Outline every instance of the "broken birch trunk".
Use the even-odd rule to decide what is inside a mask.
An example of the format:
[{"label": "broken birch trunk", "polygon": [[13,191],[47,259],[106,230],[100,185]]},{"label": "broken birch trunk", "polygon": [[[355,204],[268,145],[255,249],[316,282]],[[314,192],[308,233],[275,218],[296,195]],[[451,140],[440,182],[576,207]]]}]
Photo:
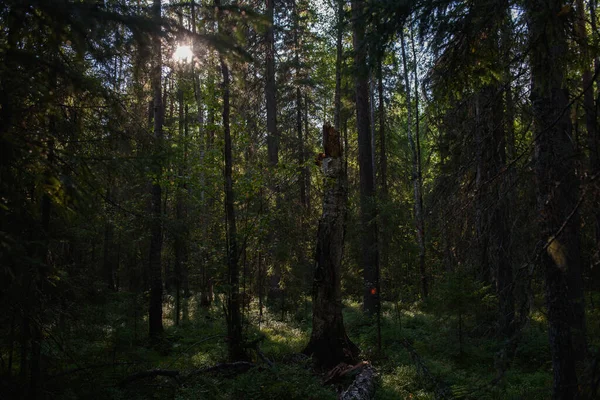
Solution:
[{"label": "broken birch trunk", "polygon": [[372,400],[375,396],[375,390],[376,386],[375,382],[376,374],[371,365],[365,365],[361,372],[356,377],[353,382],[348,388],[348,389],[341,393],[339,397],[340,400]]},{"label": "broken birch trunk", "polygon": [[324,156],[322,163],[322,170],[324,177],[324,192],[322,216],[319,222],[312,297],[313,301],[312,310],[313,314],[311,339],[303,353],[313,357],[314,364],[319,367],[332,367],[341,362],[354,363],[358,354],[358,348],[350,340],[345,331],[342,314],[341,289],[341,264],[343,251],[346,207],[347,185],[342,159],[342,150],[340,138],[337,131],[327,123],[323,128]]}]

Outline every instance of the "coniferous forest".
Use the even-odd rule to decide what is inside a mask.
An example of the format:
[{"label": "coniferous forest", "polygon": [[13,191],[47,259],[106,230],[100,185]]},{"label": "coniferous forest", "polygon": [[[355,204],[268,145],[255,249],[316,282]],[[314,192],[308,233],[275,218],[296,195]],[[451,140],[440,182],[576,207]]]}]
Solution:
[{"label": "coniferous forest", "polygon": [[600,399],[600,10],[594,0],[5,0],[0,3],[0,399],[560,399]]}]

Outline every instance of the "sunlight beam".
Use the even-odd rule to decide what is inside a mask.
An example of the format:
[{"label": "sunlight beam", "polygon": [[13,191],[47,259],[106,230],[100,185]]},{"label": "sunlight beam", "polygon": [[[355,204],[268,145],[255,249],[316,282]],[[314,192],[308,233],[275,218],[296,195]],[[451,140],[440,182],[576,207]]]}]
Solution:
[{"label": "sunlight beam", "polygon": [[190,46],[188,45],[179,45],[176,50],[173,56],[173,59],[178,62],[185,63],[189,62],[191,61],[193,57],[193,53]]}]

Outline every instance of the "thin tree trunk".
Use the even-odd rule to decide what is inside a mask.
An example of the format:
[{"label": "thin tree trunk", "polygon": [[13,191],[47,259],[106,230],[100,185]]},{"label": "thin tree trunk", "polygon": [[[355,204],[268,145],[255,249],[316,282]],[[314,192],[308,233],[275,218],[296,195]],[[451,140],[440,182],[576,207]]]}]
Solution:
[{"label": "thin tree trunk", "polygon": [[[380,150],[379,159],[380,157],[379,166],[380,194],[381,198],[385,200],[387,197],[388,192],[387,171],[387,151],[386,144],[385,121],[384,96],[382,61],[380,57],[378,65],[378,85],[379,107],[379,130]],[[386,242],[384,238],[383,242]]]},{"label": "thin tree trunk", "polygon": [[[426,270],[426,250],[425,213],[423,199],[423,184],[422,163],[420,137],[420,123],[419,100],[419,91],[418,62],[415,47],[415,42],[412,27],[410,31],[412,51],[413,52],[414,76],[414,80],[415,124],[415,136],[417,167],[417,179],[419,191],[418,200],[419,213],[420,217],[418,217],[421,234],[421,243],[419,247],[419,266],[421,278],[422,294],[427,297],[429,287],[432,283]],[[424,276],[425,281],[422,280]]]},{"label": "thin tree trunk", "polygon": [[102,268],[106,286],[110,290],[115,290],[114,275],[114,260],[113,256],[114,244],[114,226],[111,220],[108,212],[109,202],[112,201],[110,188],[107,188],[106,193],[106,202],[107,212],[104,230],[103,257],[103,268]]},{"label": "thin tree trunk", "polygon": [[[302,145],[302,149],[304,153],[304,162],[306,163],[308,160],[307,147],[307,143],[309,143],[310,139],[308,112],[309,102],[307,93],[305,93],[304,100],[305,105],[304,110],[304,139]],[[302,178],[304,182],[306,194],[306,207],[309,211],[311,208],[311,200],[310,195],[311,187],[310,170],[307,164],[303,168]]]},{"label": "thin tree trunk", "polygon": [[[153,52],[154,62],[151,74],[151,80],[154,96],[154,152],[155,156],[153,181],[151,190],[152,206],[151,237],[149,257],[150,292],[149,313],[149,334],[152,340],[156,341],[163,332],[162,315],[162,293],[163,289],[161,261],[162,251],[162,240],[161,201],[162,194],[160,183],[162,172],[162,166],[160,161],[162,149],[164,112],[161,83],[162,59],[161,37],[155,36],[153,43]],[[154,0],[152,10],[156,23],[160,26],[161,12],[161,0]]]},{"label": "thin tree trunk", "polygon": [[338,132],[340,132],[341,114],[341,88],[343,53],[343,43],[344,21],[344,0],[337,0],[338,9],[337,10],[336,54],[335,75],[334,113],[334,129]]},{"label": "thin tree trunk", "polygon": [[236,222],[235,217],[233,183],[232,172],[233,168],[232,145],[230,130],[230,98],[229,87],[230,83],[229,70],[226,62],[221,57],[221,66],[223,77],[223,124],[225,147],[224,153],[225,161],[225,209],[227,224],[227,252],[229,289],[228,304],[228,345],[229,359],[232,361],[237,360],[241,360],[246,358],[242,345],[242,326],[239,297],[239,276],[238,255]]},{"label": "thin tree trunk", "polygon": [[304,139],[302,131],[302,116],[302,97],[300,87],[297,87],[296,92],[296,104],[297,110],[296,121],[296,126],[298,138],[299,147],[298,152],[298,160],[300,168],[300,200],[302,205],[306,208],[308,204],[307,192],[305,174],[305,156],[304,145],[305,147]]},{"label": "thin tree trunk", "polygon": [[269,25],[266,32],[266,86],[265,90],[266,98],[267,122],[267,133],[268,159],[271,166],[277,165],[278,161],[278,151],[279,141],[277,129],[277,114],[276,91],[275,68],[275,50],[274,27],[274,0],[266,0],[267,16]]},{"label": "thin tree trunk", "polygon": [[[185,184],[183,180],[185,167],[185,153],[184,122],[183,88],[178,88],[179,118],[178,124],[179,146],[184,151],[177,167],[178,175],[177,180],[178,180],[176,192],[176,215],[177,227],[176,227],[174,248],[175,256],[174,274],[175,282],[175,325],[179,326],[181,305],[181,286],[183,265],[185,261],[186,245],[186,228],[184,218],[184,198]],[[179,83],[181,86],[181,78]]]},{"label": "thin tree trunk", "polygon": [[294,42],[294,61],[296,73],[296,128],[298,140],[298,160],[300,168],[300,197],[301,203],[306,209],[308,205],[306,182],[305,175],[305,152],[304,147],[305,145],[302,130],[302,119],[303,115],[302,108],[302,95],[300,85],[300,58],[299,51],[300,47],[299,36],[299,14],[297,8],[297,2],[293,0],[294,26],[293,36]]},{"label": "thin tree trunk", "polygon": [[[515,155],[514,130],[514,104],[511,87],[512,75],[510,70],[511,50],[511,42],[510,38],[512,30],[510,10],[507,3],[505,3],[503,22],[500,32],[501,56],[503,62],[504,74],[502,82],[504,89],[494,95],[501,98],[503,93],[505,107],[492,106],[494,114],[498,116],[497,121],[498,126],[493,126],[493,175],[499,175],[499,180],[496,184],[496,196],[497,202],[492,221],[492,229],[495,229],[496,290],[499,301],[499,324],[501,334],[507,338],[511,338],[515,330],[515,309],[513,272],[511,256],[512,252],[510,227],[511,221],[511,210],[514,203],[511,188],[515,180],[513,168],[506,171],[507,165],[507,155],[512,160]],[[492,104],[499,104],[496,100]]]},{"label": "thin tree trunk", "polygon": [[[35,266],[33,279],[30,283],[33,306],[32,315],[35,317],[28,321],[30,329],[31,349],[30,354],[28,399],[36,400],[42,396],[44,380],[41,362],[43,342],[44,338],[42,328],[44,321],[44,303],[46,290],[45,286],[50,269],[48,253],[50,234],[50,220],[52,208],[52,203],[48,194],[44,193],[41,198],[40,211],[41,217],[38,231],[33,234],[38,236],[38,240],[35,245],[34,258],[39,260],[39,264]],[[51,110],[49,122],[50,139],[48,143],[48,150],[47,161],[48,169],[46,173],[50,178],[55,156],[55,146],[54,139],[57,133],[56,117]]]},{"label": "thin tree trunk", "polygon": [[487,168],[484,174],[488,188],[483,190],[486,201],[490,203],[489,225],[487,234],[489,250],[487,250],[490,274],[494,278],[499,305],[498,316],[500,334],[505,338],[510,338],[513,332],[514,308],[512,265],[510,261],[509,236],[510,213],[508,207],[507,189],[508,177],[504,172],[506,168],[506,145],[501,91],[498,85],[488,85],[481,92],[482,106],[487,117],[481,128],[485,137],[484,143],[486,158],[485,163]]},{"label": "thin tree trunk", "polygon": [[371,133],[370,137],[371,145],[371,159],[374,185],[377,180],[376,171],[377,171],[376,164],[376,116],[375,95],[376,87],[375,78],[373,75],[373,70],[370,74],[369,85],[369,95],[370,99],[369,103],[370,109],[370,125]]},{"label": "thin tree trunk", "polygon": [[476,167],[475,190],[475,234],[476,232],[475,244],[476,244],[472,263],[479,267],[478,275],[478,279],[488,283],[492,281],[491,269],[489,268],[488,249],[488,233],[485,229],[487,225],[486,216],[484,212],[484,204],[485,200],[484,191],[484,183],[487,178],[486,172],[488,167],[486,161],[491,146],[487,143],[484,130],[485,120],[481,107],[481,92],[474,95],[473,103],[475,118],[474,141],[475,149]]},{"label": "thin tree trunk", "polygon": [[[185,244],[183,262],[181,274],[181,284],[184,297],[189,298],[189,281],[188,256],[189,252],[188,243],[189,237],[187,223],[184,227],[185,238],[184,243]],[[184,130],[183,163],[184,165],[183,170],[186,177],[189,176],[188,156],[189,120],[189,111],[188,106],[186,103],[184,114]],[[187,182],[183,182],[183,196],[187,196],[186,199],[191,195],[191,190]],[[185,202],[184,200],[183,209],[184,218],[187,218],[189,206],[186,200]]]},{"label": "thin tree trunk", "polygon": [[[274,18],[274,6],[275,0],[266,0],[266,5],[267,17],[269,25],[266,32],[266,82],[265,89],[267,121],[267,141],[268,159],[272,174],[270,183],[271,191],[275,198],[275,207],[277,211],[281,205],[281,198],[278,187],[275,182],[275,167],[278,163],[279,159],[279,133],[277,127],[277,91],[275,71],[275,57]],[[282,274],[279,260],[276,260],[277,235],[273,229],[268,235],[267,242],[271,249],[271,256],[273,264],[273,272],[270,278],[269,283],[268,298],[272,301],[281,300],[279,296],[283,296],[283,292],[280,286]],[[278,221],[273,221],[272,226],[278,225]]]},{"label": "thin tree trunk", "polygon": [[407,116],[407,133],[412,155],[412,175],[416,232],[416,237],[419,250],[419,262],[420,284],[421,293],[423,298],[428,297],[428,279],[425,266],[425,232],[423,211],[422,190],[420,175],[420,166],[419,151],[412,133],[412,110],[411,91],[408,66],[405,48],[404,34],[401,34],[401,45],[403,61],[404,75],[404,79],[406,88]]},{"label": "thin tree trunk", "polygon": [[355,66],[356,71],[355,76],[356,102],[360,176],[361,194],[360,192],[362,237],[362,265],[364,272],[364,310],[370,315],[374,315],[378,312],[380,304],[379,269],[377,241],[377,229],[375,195],[375,188],[373,176],[373,171],[370,123],[369,112],[369,88],[368,69],[366,63],[366,51],[364,15],[364,6],[361,1],[352,0],[353,26],[353,38]]},{"label": "thin tree trunk", "polygon": [[11,313],[10,332],[9,330],[8,341],[9,346],[8,351],[7,372],[7,376],[10,380],[12,373],[13,359],[14,345],[15,337],[16,315],[16,311],[14,308]]},{"label": "thin tree trunk", "polygon": [[260,330],[261,325],[263,317],[263,281],[262,256],[260,250],[257,257],[258,259],[258,284],[259,306],[259,314],[258,329]]},{"label": "thin tree trunk", "polygon": [[[247,358],[243,346],[239,283],[240,274],[238,262],[239,256],[238,252],[236,222],[234,203],[232,142],[230,128],[230,76],[228,64],[221,55],[220,60],[223,81],[222,85],[223,99],[223,107],[222,118],[224,138],[224,151],[225,167],[224,171],[225,185],[225,210],[227,227],[226,231],[228,275],[229,290],[227,304],[228,355],[231,361],[243,360]],[[215,0],[215,6],[220,7],[220,0]],[[222,31],[221,23],[219,23],[219,31]]]},{"label": "thin tree trunk", "polygon": [[[384,96],[382,57],[380,56],[378,60],[377,72],[379,107],[378,111],[379,123],[379,143],[380,147],[379,156],[379,199],[384,205],[388,204],[389,198],[388,199],[387,166],[387,157],[385,121]],[[380,246],[381,268],[384,269],[388,267],[389,263],[389,251],[390,235],[388,234],[390,226],[386,218],[381,218],[380,214]]]}]

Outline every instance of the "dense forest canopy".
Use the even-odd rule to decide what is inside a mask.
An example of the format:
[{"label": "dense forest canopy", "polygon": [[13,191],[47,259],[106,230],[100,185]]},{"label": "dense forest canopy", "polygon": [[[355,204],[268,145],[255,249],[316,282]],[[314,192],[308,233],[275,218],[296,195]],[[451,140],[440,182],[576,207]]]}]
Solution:
[{"label": "dense forest canopy", "polygon": [[600,37],[597,0],[238,0],[3,0],[0,5],[0,398],[31,399],[126,398],[293,399],[590,399],[600,397]]}]

